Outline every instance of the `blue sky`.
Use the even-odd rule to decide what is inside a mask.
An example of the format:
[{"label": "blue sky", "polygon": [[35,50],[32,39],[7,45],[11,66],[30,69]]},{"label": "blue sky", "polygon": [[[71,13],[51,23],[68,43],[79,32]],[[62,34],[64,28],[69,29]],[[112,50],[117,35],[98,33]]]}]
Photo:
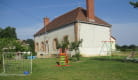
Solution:
[{"label": "blue sky", "polygon": [[[0,27],[4,28],[8,26],[9,26],[15,27],[19,38],[22,39],[33,38],[33,34],[43,27],[43,18],[47,16],[48,17],[52,20],[58,16],[59,16],[79,6],[86,8],[85,0],[0,0]],[[112,35],[117,39],[117,43],[121,45],[127,44],[126,45],[134,44],[138,45],[138,9],[133,8],[130,4],[129,6],[129,1],[138,1],[138,0],[95,0],[95,12],[96,16],[97,16],[109,23],[112,24]]]}]

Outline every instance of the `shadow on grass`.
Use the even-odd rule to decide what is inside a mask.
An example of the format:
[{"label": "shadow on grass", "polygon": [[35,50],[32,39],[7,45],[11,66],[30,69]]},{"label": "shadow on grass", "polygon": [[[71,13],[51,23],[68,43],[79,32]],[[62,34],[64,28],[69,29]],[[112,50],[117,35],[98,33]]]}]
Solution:
[{"label": "shadow on grass", "polygon": [[90,60],[94,60],[105,61],[112,61],[123,62],[127,62],[138,63],[138,60],[134,59],[129,59],[129,60],[125,58],[127,57],[120,57],[108,56],[104,56],[102,57],[96,57],[90,58]]}]

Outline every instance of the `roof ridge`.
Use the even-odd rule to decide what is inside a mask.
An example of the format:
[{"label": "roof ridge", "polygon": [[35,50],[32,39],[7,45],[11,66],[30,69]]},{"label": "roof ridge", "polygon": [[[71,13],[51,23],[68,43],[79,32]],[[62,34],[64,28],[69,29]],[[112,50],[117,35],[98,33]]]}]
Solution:
[{"label": "roof ridge", "polygon": [[80,9],[79,7],[79,12],[78,10],[77,15],[75,19],[76,19],[76,21],[79,16],[81,10]]},{"label": "roof ridge", "polygon": [[[83,8],[80,8],[76,17],[77,20],[80,16],[84,15],[83,14],[83,11],[87,11]],[[85,14],[84,16],[86,16]]]},{"label": "roof ridge", "polygon": [[[78,8],[75,8],[72,10],[61,15],[57,17],[51,21],[50,21],[48,25],[43,27],[44,28],[48,29],[47,28],[47,26],[51,23],[63,16],[68,14],[78,9],[80,10],[81,9],[85,10],[81,7],[76,7]],[[77,18],[78,17],[74,18],[77,19]],[[79,13],[79,12],[78,11],[78,13]],[[41,30],[41,29],[40,28],[40,30]],[[39,32],[39,31],[38,30],[38,32]]]},{"label": "roof ridge", "polygon": [[84,9],[82,7],[78,7],[74,9],[61,15],[52,20],[51,22],[55,20],[56,19],[60,18],[61,17],[74,11],[78,9]]}]

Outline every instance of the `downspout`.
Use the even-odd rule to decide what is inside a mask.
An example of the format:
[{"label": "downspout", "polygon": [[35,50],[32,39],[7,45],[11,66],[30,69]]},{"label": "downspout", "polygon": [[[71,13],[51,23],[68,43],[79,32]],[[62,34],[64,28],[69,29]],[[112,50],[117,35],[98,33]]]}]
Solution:
[{"label": "downspout", "polygon": [[79,37],[79,21],[76,21],[74,24],[74,35],[75,33],[74,37],[74,41],[79,41],[80,40]]}]

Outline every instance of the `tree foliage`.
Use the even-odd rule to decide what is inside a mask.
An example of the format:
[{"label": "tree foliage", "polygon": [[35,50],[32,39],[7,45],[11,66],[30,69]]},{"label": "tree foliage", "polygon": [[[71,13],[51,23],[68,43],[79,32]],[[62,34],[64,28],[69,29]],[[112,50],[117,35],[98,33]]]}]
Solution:
[{"label": "tree foliage", "polygon": [[75,41],[70,43],[70,50],[75,50],[75,54],[76,52],[75,56],[78,62],[80,59],[80,55],[81,57],[79,49],[80,45],[81,44],[83,40],[79,40],[81,41]]},{"label": "tree foliage", "polygon": [[1,32],[1,31],[4,29],[0,28],[0,34]]},{"label": "tree foliage", "polygon": [[16,30],[17,29],[9,26],[4,29],[0,28],[0,65],[2,62],[2,52],[16,52],[21,51],[21,52],[25,51],[29,51],[34,52],[34,41],[31,39],[27,39],[25,42],[21,40],[17,40]]},{"label": "tree foliage", "polygon": [[13,48],[15,48],[14,51],[30,51],[34,52],[34,41],[32,39],[28,39],[24,41],[20,40],[17,40],[16,28],[8,26],[9,27],[7,27],[4,29],[0,28],[0,51],[4,50],[2,49],[9,50],[13,50]]},{"label": "tree foliage", "polygon": [[13,48],[12,44],[14,43],[11,39],[7,38],[0,38],[0,64],[2,64],[2,53],[4,50],[11,49]]},{"label": "tree foliage", "polygon": [[29,45],[30,47],[30,51],[33,52],[34,52],[34,40],[32,39],[29,39],[25,40],[25,43]]},{"label": "tree foliage", "polygon": [[26,42],[24,43],[28,44],[29,48],[29,49],[32,53],[33,56],[36,56],[36,54],[34,46],[34,40],[32,39],[28,39],[24,41]]},{"label": "tree foliage", "polygon": [[22,42],[22,41],[11,38],[0,38],[0,52],[4,52],[2,51],[6,52],[4,51],[8,52],[6,51],[10,52],[8,51],[16,51],[14,52],[22,51],[29,51],[29,46],[28,46]]},{"label": "tree foliage", "polygon": [[138,8],[138,2],[134,2],[130,1],[129,3],[135,8]]},{"label": "tree foliage", "polygon": [[136,51],[138,46],[137,46],[133,44],[131,45],[125,45],[119,46],[121,45],[116,45],[116,48],[121,51]]},{"label": "tree foliage", "polygon": [[82,40],[78,41],[72,42],[70,44],[70,49],[73,50],[74,48],[75,51],[80,49],[79,48],[79,47],[82,42]]},{"label": "tree foliage", "polygon": [[127,47],[133,51],[135,51],[137,47],[136,45],[130,45]]},{"label": "tree foliage", "polygon": [[9,26],[4,29],[0,28],[0,38],[12,38],[17,39],[16,30],[17,29]]},{"label": "tree foliage", "polygon": [[61,43],[57,42],[57,49],[62,48],[62,52],[66,51],[64,50],[67,49],[69,48],[69,43],[70,45],[68,38],[69,37],[65,37],[63,41]]},{"label": "tree foliage", "polygon": [[4,29],[0,28],[0,64],[2,64],[2,51],[7,51],[12,50],[16,47],[18,47],[14,45],[16,44],[17,45],[16,39],[17,39],[16,33],[16,29],[12,27],[9,26]]}]

